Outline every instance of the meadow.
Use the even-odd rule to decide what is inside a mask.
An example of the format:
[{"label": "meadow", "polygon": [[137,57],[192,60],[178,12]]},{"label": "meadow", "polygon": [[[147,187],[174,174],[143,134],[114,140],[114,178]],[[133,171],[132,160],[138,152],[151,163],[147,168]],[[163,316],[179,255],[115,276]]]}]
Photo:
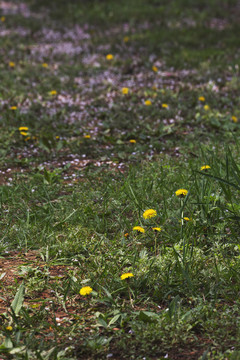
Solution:
[{"label": "meadow", "polygon": [[0,3],[0,128],[0,359],[47,360],[106,359],[240,360],[240,203],[239,135],[240,131],[240,56],[240,6],[237,0],[171,0],[101,0],[80,1],[14,0]]}]

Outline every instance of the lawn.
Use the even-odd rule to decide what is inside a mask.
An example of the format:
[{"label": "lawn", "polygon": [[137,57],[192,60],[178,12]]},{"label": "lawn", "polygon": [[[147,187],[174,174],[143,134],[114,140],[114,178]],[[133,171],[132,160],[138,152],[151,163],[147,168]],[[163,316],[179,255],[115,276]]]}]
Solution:
[{"label": "lawn", "polygon": [[148,0],[78,0],[0,1],[0,128],[0,359],[28,360],[127,359],[211,360],[240,359],[240,201],[239,137],[240,133],[240,50],[239,25],[240,7],[238,1]]}]

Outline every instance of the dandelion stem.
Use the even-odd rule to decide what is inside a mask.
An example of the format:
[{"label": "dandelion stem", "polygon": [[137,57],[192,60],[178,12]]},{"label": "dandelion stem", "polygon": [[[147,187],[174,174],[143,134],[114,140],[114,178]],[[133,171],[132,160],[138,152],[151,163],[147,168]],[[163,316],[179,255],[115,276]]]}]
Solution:
[{"label": "dandelion stem", "polygon": [[133,308],[134,308],[133,301],[132,296],[131,298],[131,293],[129,283],[128,285],[128,291],[129,295],[130,303],[132,307]]},{"label": "dandelion stem", "polygon": [[184,223],[184,219],[183,204],[183,200],[181,197],[180,201],[180,205],[181,217],[181,239],[183,242],[183,265],[185,262],[185,238],[183,234]]}]

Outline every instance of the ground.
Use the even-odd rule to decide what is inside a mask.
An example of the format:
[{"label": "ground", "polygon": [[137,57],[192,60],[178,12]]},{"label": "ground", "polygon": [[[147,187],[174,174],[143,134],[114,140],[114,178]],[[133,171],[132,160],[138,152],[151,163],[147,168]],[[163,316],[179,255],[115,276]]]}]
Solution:
[{"label": "ground", "polygon": [[239,29],[240,1],[142,0],[114,1],[110,0],[72,1],[0,1],[0,107],[0,234],[0,359],[7,359],[187,359],[240,359],[239,324],[240,259],[239,230],[240,210],[239,129],[240,107],[239,54],[240,50]]}]

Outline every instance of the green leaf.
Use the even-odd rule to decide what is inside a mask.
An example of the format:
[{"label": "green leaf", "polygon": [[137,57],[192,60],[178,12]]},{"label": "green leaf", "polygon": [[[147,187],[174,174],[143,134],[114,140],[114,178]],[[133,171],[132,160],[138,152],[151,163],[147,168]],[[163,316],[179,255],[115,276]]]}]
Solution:
[{"label": "green leaf", "polygon": [[19,288],[17,292],[11,305],[12,310],[14,311],[15,315],[18,315],[19,311],[21,310],[24,299],[25,287],[23,283],[22,283]]},{"label": "green leaf", "polygon": [[98,317],[97,321],[98,325],[103,326],[105,328],[109,327],[108,326],[104,319],[102,317]]},{"label": "green leaf", "polygon": [[8,352],[12,355],[22,353],[26,350],[26,346],[19,346],[21,347],[16,347],[14,348],[10,351]]},{"label": "green leaf", "polygon": [[112,318],[108,324],[108,326],[110,326],[115,323],[117,322],[117,321],[121,316],[121,314],[118,314],[116,315]]},{"label": "green leaf", "polygon": [[177,297],[174,297],[169,306],[169,313],[168,313],[170,318],[172,318],[174,316],[176,318],[178,310],[180,306],[181,299],[179,295],[175,296]]},{"label": "green leaf", "polygon": [[140,311],[138,317],[139,320],[144,322],[147,323],[151,323],[157,321],[158,315],[156,313],[147,311]]},{"label": "green leaf", "polygon": [[4,274],[3,272],[0,276],[0,280],[2,280],[6,274],[6,271]]},{"label": "green leaf", "polygon": [[9,349],[13,348],[13,344],[10,338],[8,337],[6,337],[3,346],[4,344],[5,349]]}]

